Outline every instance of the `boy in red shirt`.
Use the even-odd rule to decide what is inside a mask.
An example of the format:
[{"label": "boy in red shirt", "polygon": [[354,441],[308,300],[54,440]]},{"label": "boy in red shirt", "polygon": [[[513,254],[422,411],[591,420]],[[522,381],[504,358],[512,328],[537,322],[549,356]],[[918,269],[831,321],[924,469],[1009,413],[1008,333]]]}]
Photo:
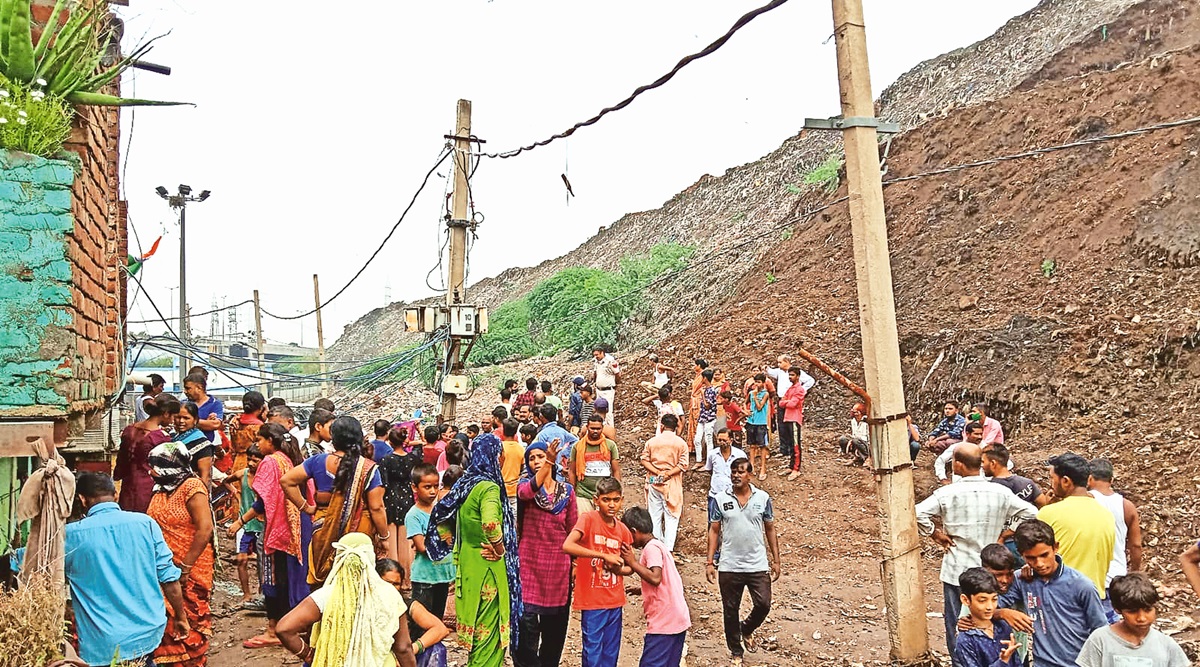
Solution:
[{"label": "boy in red shirt", "polygon": [[726,390],[718,394],[718,404],[723,409],[726,419],[726,427],[730,434],[732,445],[740,449],[744,447],[744,434],[743,423],[747,415],[745,410],[734,401],[733,392]]},{"label": "boy in red shirt", "polygon": [[619,481],[607,476],[597,482],[594,503],[596,510],[582,514],[563,546],[563,551],[576,558],[574,608],[581,611],[582,651],[582,667],[616,667],[620,649],[623,617],[622,611],[625,604],[624,576],[633,573],[621,556],[622,547],[632,546],[632,533],[617,517],[622,504],[622,488]]}]

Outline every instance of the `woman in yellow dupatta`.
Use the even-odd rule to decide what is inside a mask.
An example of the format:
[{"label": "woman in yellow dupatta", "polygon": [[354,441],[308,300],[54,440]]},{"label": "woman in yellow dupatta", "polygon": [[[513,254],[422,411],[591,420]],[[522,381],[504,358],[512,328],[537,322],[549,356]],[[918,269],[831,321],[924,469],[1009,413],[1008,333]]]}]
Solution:
[{"label": "woman in yellow dupatta", "polygon": [[[313,667],[414,667],[416,662],[408,629],[407,608],[399,592],[376,573],[372,537],[352,531],[334,543],[335,557],[325,586],[315,591],[278,623],[277,632],[284,647]],[[311,628],[311,646],[300,636]]]},{"label": "woman in yellow dupatta", "polygon": [[[345,535],[355,532],[363,533],[376,540],[378,555],[395,559],[396,555],[386,548],[390,538],[383,498],[385,492],[378,469],[373,462],[362,456],[363,432],[360,422],[353,417],[343,416],[334,420],[330,427],[335,452],[331,454],[320,453],[310,457],[287,473],[280,481],[283,491],[291,502],[303,512],[313,516],[313,532],[308,554],[308,583],[313,586],[323,585],[332,570],[335,555],[335,543]],[[315,504],[310,505],[304,501],[301,489],[310,479],[315,487]]]}]

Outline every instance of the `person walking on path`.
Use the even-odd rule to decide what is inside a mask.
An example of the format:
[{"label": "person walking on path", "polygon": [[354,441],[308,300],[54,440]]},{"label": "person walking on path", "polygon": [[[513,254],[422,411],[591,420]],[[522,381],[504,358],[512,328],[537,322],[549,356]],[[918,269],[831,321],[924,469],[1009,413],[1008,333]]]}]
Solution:
[{"label": "person walking on path", "polygon": [[[115,660],[150,665],[151,656],[167,632],[179,642],[191,634],[180,582],[182,574],[158,524],[144,513],[125,511],[115,502],[116,491],[112,478],[100,473],[86,472],[79,475],[76,491],[85,518],[65,526],[64,571],[69,586],[81,659],[90,666],[109,665]],[[164,598],[171,611],[170,625],[164,610]]]},{"label": "person walking on path", "polygon": [[[747,460],[739,459],[731,463],[732,491],[720,494],[710,503],[706,571],[708,583],[719,583],[723,612],[723,625],[727,646],[732,654],[732,667],[741,667],[745,650],[756,651],[754,633],[765,620],[770,610],[772,593],[771,583],[780,577],[779,548],[775,530],[772,500],[766,492],[751,485],[752,468]],[[739,618],[743,591],[748,589],[753,606],[745,621]],[[720,563],[714,561],[719,547]]]},{"label": "person walking on path", "polygon": [[524,608],[520,621],[520,637],[512,658],[516,667],[556,667],[560,664],[570,617],[572,558],[561,550],[563,544],[579,519],[573,486],[559,480],[556,471],[558,439],[545,443],[539,440],[532,443],[524,453],[525,473],[518,487],[518,549],[521,562],[536,563],[537,567],[524,567],[521,572]]},{"label": "person walking on path", "polygon": [[431,560],[439,561],[453,552],[456,569],[456,589],[455,604],[458,639],[468,652],[468,664],[474,667],[499,667],[503,664],[506,648],[519,643],[519,626],[511,626],[512,620],[520,620],[523,608],[515,515],[505,500],[505,484],[501,470],[504,456],[501,441],[493,434],[483,434],[473,442],[469,466],[447,495],[434,506],[425,540],[426,552]]},{"label": "person walking on path", "polygon": [[668,414],[661,418],[661,432],[646,442],[640,461],[647,474],[646,481],[647,499],[654,535],[669,550],[673,552],[683,505],[683,474],[687,469],[687,443],[677,435],[678,421],[677,416]]},{"label": "person walking on path", "polygon": [[[940,574],[943,585],[944,610],[943,615],[948,653],[955,655],[956,624],[961,612],[959,578],[967,569],[980,565],[982,547],[997,541],[1005,529],[1037,517],[1037,510],[1031,504],[1019,499],[1005,488],[990,482],[979,475],[982,453],[977,444],[963,443],[956,448],[953,465],[954,471],[962,480],[938,488],[927,498],[916,505],[918,532],[931,537],[944,551]],[[934,518],[940,519],[941,527],[935,527]]]},{"label": "person walking on path", "polygon": [[606,416],[606,426],[614,427],[615,399],[615,389],[620,377],[621,370],[617,359],[603,348],[598,346],[593,349],[594,367],[593,373],[594,377],[594,384],[597,394],[597,398],[603,398],[607,403],[609,410]]},{"label": "person walking on path", "polygon": [[[150,473],[155,482],[154,493],[146,514],[157,522],[181,572],[180,584],[189,633],[181,639],[168,629],[154,655],[155,662],[186,667],[202,667],[206,665],[212,628],[211,599],[214,582],[213,518],[206,486],[192,470],[189,452],[182,443],[168,442],[155,447],[149,454]],[[173,617],[174,611],[168,607],[168,620]]]}]

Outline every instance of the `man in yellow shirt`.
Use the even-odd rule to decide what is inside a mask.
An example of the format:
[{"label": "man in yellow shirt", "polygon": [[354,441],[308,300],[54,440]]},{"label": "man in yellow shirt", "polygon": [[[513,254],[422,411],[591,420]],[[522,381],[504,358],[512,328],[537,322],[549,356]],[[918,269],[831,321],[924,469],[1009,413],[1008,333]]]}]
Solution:
[{"label": "man in yellow shirt", "polygon": [[501,472],[506,484],[507,501],[512,508],[515,516],[517,509],[517,487],[524,464],[525,447],[517,438],[519,426],[518,422],[510,417],[505,419],[501,422],[502,442],[504,457]]},{"label": "man in yellow shirt", "polygon": [[1051,526],[1058,541],[1058,551],[1066,565],[1078,571],[1093,582],[1101,599],[1106,597],[1106,577],[1113,554],[1116,532],[1112,514],[1088,493],[1089,461],[1074,453],[1065,453],[1050,459],[1050,475],[1056,501],[1041,508],[1037,517]]}]

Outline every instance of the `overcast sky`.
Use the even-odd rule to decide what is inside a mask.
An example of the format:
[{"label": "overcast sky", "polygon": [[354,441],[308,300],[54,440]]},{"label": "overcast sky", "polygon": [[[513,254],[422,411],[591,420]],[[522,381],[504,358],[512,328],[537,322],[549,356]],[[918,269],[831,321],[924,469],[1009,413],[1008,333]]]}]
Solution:
[{"label": "overcast sky", "polygon": [[[287,316],[313,308],[311,276],[319,273],[325,299],[345,284],[393,225],[453,129],[456,99],[474,101],[474,131],[492,152],[539,140],[590,116],[665,72],[682,56],[702,48],[763,0],[615,0],[599,3],[529,0],[323,3],[268,0],[135,0],[126,9],[126,47],[169,30],[145,59],[172,67],[170,77],[138,71],[126,76],[125,95],[194,102],[193,107],[139,109],[123,117],[123,183],[132,227],[145,248],[161,233],[164,243],[140,275],[164,314],[178,296],[178,226],[172,210],[154,193],[155,185],[212,190],[211,199],[188,208],[188,298],[194,313],[249,298],[259,288],[264,309]],[[839,113],[830,2],[794,0],[749,24],[717,53],[685,68],[673,81],[571,138],[513,159],[484,161],[471,184],[477,209],[486,216],[470,265],[470,281],[566,253],[627,212],[654,209],[702,176],[758,159],[800,129],[803,119]],[[873,85],[877,93],[916,63],[983,38],[1036,1],[865,0]],[[352,287],[323,311],[326,342],[331,345],[346,324],[390,300],[409,300],[431,295],[424,278],[436,262],[443,226],[439,218],[448,181],[436,176],[382,254]],[[303,323],[263,320],[267,339],[315,345],[315,319]],[[153,309],[143,294],[131,303],[130,320],[153,318]],[[253,329],[252,307],[238,310],[241,332]],[[560,173],[567,171],[577,196],[567,204]],[[193,333],[209,334],[209,316],[193,319]]]}]

